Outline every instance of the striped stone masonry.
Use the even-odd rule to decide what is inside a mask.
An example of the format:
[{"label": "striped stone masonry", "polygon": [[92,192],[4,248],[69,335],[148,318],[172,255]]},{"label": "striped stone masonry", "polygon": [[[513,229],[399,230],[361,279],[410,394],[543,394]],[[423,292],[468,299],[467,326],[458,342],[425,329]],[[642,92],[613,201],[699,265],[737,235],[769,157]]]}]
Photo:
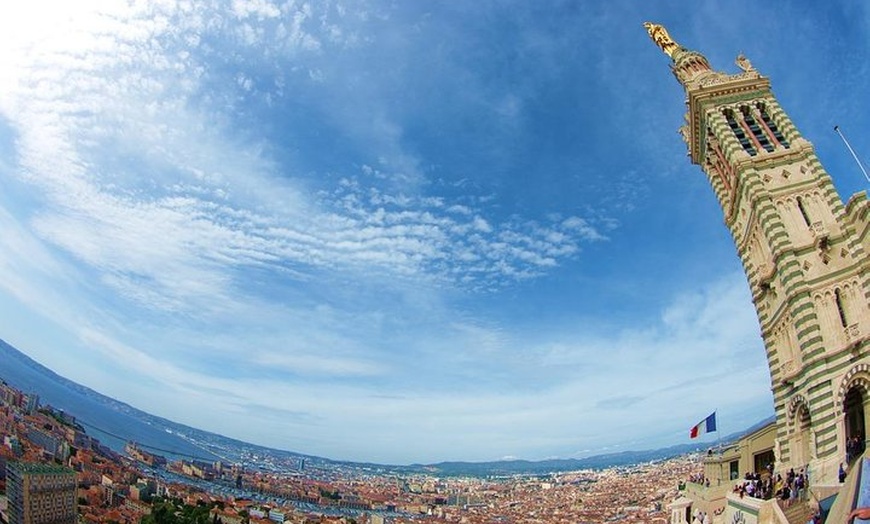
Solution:
[{"label": "striped stone masonry", "polygon": [[870,386],[870,366],[867,335],[870,329],[870,263],[866,254],[870,251],[870,205],[866,193],[858,194],[844,206],[831,178],[818,159],[811,143],[803,138],[771,92],[768,80],[753,69],[734,75],[712,71],[702,54],[686,51],[679,54],[677,79],[683,84],[688,98],[687,131],[690,158],[703,169],[722,209],[749,283],[765,346],[777,421],[777,467],[781,469],[808,467],[817,473],[816,482],[836,482],[836,465],[844,459],[846,439],[856,435],[866,440]]}]

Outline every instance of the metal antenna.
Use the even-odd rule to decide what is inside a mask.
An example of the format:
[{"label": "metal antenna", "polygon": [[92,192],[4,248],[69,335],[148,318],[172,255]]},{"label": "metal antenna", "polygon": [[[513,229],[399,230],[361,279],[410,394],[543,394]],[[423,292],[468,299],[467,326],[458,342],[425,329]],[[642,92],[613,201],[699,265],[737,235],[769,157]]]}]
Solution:
[{"label": "metal antenna", "polygon": [[864,167],[853,149],[841,131],[838,125],[834,125],[834,129],[841,138],[852,155],[858,165],[864,176],[867,181],[870,182],[870,178],[867,171]]}]

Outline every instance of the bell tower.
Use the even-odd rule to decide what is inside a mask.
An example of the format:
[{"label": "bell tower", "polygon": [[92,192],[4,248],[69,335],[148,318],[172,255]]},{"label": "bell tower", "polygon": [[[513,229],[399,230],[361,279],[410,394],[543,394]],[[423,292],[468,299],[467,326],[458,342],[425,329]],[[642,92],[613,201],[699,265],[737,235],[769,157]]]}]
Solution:
[{"label": "bell tower", "polygon": [[810,143],[801,136],[772,93],[769,80],[760,74],[742,54],[735,59],[740,71],[732,75],[712,70],[705,56],[676,44],[662,25],[645,23],[649,35],[670,59],[672,71],[685,90],[687,110],[680,132],[688,147],[690,160],[704,171],[720,204],[747,277],[760,326],[769,365],[777,428],[777,468],[810,467],[815,482],[836,483],[838,465],[864,449],[870,420],[870,356],[870,204],[864,191],[853,196],[845,206]]}]

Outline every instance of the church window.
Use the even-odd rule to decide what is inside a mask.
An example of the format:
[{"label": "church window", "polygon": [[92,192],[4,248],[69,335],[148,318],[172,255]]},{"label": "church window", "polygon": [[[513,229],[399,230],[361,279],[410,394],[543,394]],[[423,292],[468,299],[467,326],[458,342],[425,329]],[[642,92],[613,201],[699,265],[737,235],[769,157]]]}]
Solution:
[{"label": "church window", "polygon": [[759,103],[758,107],[761,118],[763,122],[773,135],[776,141],[778,141],[783,147],[787,149],[790,147],[789,143],[782,134],[775,123],[770,117],[766,110],[764,104]]},{"label": "church window", "polygon": [[754,118],[751,113],[747,112],[744,117],[744,119],[750,130],[760,145],[768,152],[773,152],[774,148],[765,132]]},{"label": "church window", "polygon": [[734,112],[730,110],[726,110],[725,113],[726,119],[729,126],[740,144],[743,148],[750,156],[755,156],[757,152],[753,144],[740,125],[735,118]]},{"label": "church window", "polygon": [[799,210],[807,226],[811,226],[811,222],[804,203],[802,197],[797,197],[796,201]]},{"label": "church window", "polygon": [[846,317],[845,310],[840,290],[836,288],[834,295],[835,301],[837,308],[842,327],[847,327],[848,323]]}]

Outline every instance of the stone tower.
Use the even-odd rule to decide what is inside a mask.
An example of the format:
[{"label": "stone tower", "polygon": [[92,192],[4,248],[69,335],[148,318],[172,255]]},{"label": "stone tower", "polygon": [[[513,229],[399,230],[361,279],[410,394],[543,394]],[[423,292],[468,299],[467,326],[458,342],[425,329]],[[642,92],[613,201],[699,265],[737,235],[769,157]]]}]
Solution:
[{"label": "stone tower", "polygon": [[737,56],[738,74],[728,74],[712,70],[705,56],[676,44],[663,27],[649,22],[645,26],[654,42],[670,57],[672,71],[687,93],[686,124],[680,128],[692,162],[702,167],[720,203],[749,284],[767,354],[777,424],[776,455],[779,470],[809,466],[815,483],[835,483],[838,465],[863,448],[867,437],[870,376],[870,257],[870,204],[864,191],[853,196],[845,206],[816,155],[812,144],[802,137],[774,97],[768,79],[761,75],[743,55]]}]

